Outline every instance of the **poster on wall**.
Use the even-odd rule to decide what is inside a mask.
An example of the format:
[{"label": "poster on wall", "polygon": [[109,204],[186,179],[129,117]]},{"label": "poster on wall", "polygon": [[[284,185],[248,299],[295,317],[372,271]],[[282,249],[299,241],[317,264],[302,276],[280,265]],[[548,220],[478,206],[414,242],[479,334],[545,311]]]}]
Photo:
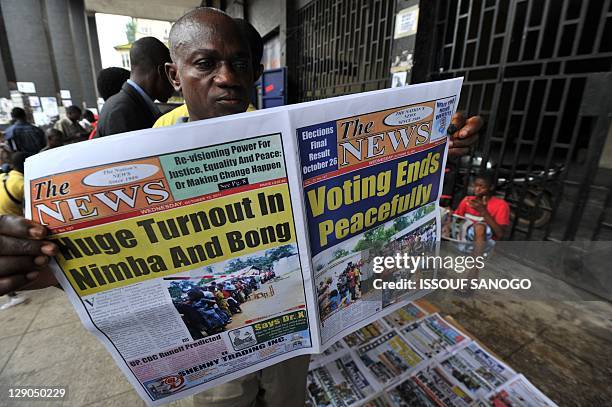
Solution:
[{"label": "poster on wall", "polygon": [[406,70],[402,72],[397,72],[392,74],[392,78],[391,87],[401,87],[406,85],[407,74]]},{"label": "poster on wall", "polygon": [[29,96],[28,98],[30,107],[35,111],[38,111],[40,108],[41,110],[41,103],[39,97],[35,96]]},{"label": "poster on wall", "polygon": [[398,12],[396,16],[394,39],[397,39],[416,34],[418,23],[419,7],[420,6],[417,5],[404,9]]},{"label": "poster on wall", "polygon": [[0,98],[0,124],[9,124],[11,119],[10,113],[13,108],[13,103],[11,99],[4,98]]},{"label": "poster on wall", "polygon": [[59,117],[59,111],[56,98],[51,96],[51,97],[40,97],[42,109],[49,119]]},{"label": "poster on wall", "polygon": [[35,83],[31,82],[17,82],[17,88],[19,92],[26,93],[36,93]]}]

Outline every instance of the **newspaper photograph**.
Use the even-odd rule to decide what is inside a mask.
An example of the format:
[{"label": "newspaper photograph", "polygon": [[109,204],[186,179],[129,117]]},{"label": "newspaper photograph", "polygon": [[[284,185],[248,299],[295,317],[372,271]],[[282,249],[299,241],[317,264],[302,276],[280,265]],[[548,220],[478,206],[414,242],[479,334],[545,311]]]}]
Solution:
[{"label": "newspaper photograph", "polygon": [[368,368],[371,373],[381,384],[386,385],[404,375],[408,372],[414,370],[424,359],[416,350],[399,335],[394,330],[369,343],[358,348],[357,353],[364,365]]},{"label": "newspaper photograph", "polygon": [[392,401],[393,406],[404,407],[438,407],[439,405],[431,398],[428,395],[411,377],[403,382],[392,388],[387,392],[387,396]]},{"label": "newspaper photograph", "polygon": [[434,314],[425,318],[418,322],[413,323],[407,326],[400,331],[404,338],[418,350],[423,355],[427,358],[433,358],[444,354],[457,347],[458,345],[466,343],[468,339],[466,335],[460,332],[441,318],[438,314]]},{"label": "newspaper photograph", "polygon": [[[178,126],[132,132],[118,137],[107,137],[43,152],[26,160],[26,217],[47,227],[60,250],[51,267],[86,328],[101,341],[142,399],[150,406],[174,401],[299,355],[320,353],[344,336],[406,305],[413,295],[394,299],[367,283],[373,279],[371,260],[389,245],[409,246],[419,250],[434,246],[440,232],[438,203],[447,151],[446,128],[455,110],[462,78],[371,92],[182,124]],[[418,357],[395,331],[383,337],[388,349],[364,351],[362,357],[384,365],[391,371],[402,371],[418,363]],[[73,160],[60,160],[68,147]],[[379,359],[379,353],[395,356],[399,359]]]},{"label": "newspaper photograph", "polygon": [[557,405],[532,384],[522,375],[519,375],[504,385],[485,401],[480,402],[480,406],[487,407],[491,406],[500,407],[529,406],[532,407],[556,407]]},{"label": "newspaper photograph", "polygon": [[439,365],[433,364],[417,372],[411,379],[419,385],[437,406],[464,407],[470,407],[475,400],[463,390],[451,377],[446,375]]},{"label": "newspaper photograph", "polygon": [[407,324],[415,322],[419,320],[427,315],[426,311],[423,310],[414,303],[411,302],[406,305],[390,314],[384,317],[384,319],[391,327],[396,328],[401,328]]},{"label": "newspaper photograph", "polygon": [[346,407],[359,404],[365,399],[376,392],[364,375],[359,369],[356,363],[349,354],[345,356],[313,370],[309,372],[307,380],[307,404],[316,407],[330,406],[333,407]]},{"label": "newspaper photograph", "polygon": [[389,327],[388,327],[381,321],[376,321],[371,323],[344,337],[344,341],[349,347],[353,347],[360,346],[376,338],[389,331]]},{"label": "newspaper photograph", "polygon": [[473,398],[483,397],[512,378],[517,374],[511,368],[488,353],[477,344],[473,342],[456,351],[450,356],[440,362],[441,368],[449,375],[455,378],[466,390]]}]

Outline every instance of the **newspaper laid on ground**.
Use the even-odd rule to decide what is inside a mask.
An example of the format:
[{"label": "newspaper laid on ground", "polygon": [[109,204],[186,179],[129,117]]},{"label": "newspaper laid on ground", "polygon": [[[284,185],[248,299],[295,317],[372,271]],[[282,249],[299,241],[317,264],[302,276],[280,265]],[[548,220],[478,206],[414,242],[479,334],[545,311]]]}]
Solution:
[{"label": "newspaper laid on ground", "polygon": [[497,358],[454,324],[436,313],[432,313],[412,301],[380,320],[372,323],[341,339],[323,353],[312,357],[307,380],[307,407],[443,407],[555,407],[555,403],[547,397],[525,378]]},{"label": "newspaper laid on ground", "polygon": [[[48,227],[61,252],[52,267],[85,326],[103,343],[142,398],[151,406],[171,402],[301,354],[320,354],[343,337],[396,310],[423,293],[416,290],[379,290],[374,287],[373,257],[434,250],[440,235],[439,200],[447,151],[446,130],[457,107],[462,79],[371,92],[162,128],[128,133],[50,150],[26,161],[26,216]],[[374,344],[357,336],[359,362],[381,368],[366,381],[354,376],[356,398],[369,393],[372,385],[390,382],[397,371],[418,366],[424,360],[416,348],[438,345],[429,343],[434,324],[418,334],[422,342],[415,348],[392,330]],[[340,360],[336,365],[337,372],[350,372],[351,361]],[[387,270],[386,279],[412,278]],[[399,356],[389,366],[382,362],[397,350]]]}]

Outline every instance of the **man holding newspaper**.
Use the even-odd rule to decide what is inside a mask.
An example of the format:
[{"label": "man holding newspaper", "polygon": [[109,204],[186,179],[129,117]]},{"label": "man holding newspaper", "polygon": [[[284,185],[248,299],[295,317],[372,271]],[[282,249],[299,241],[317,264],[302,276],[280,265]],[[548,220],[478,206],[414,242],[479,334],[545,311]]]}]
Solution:
[{"label": "man holding newspaper", "polygon": [[[247,41],[232,18],[220,11],[209,8],[198,8],[181,17],[174,25],[170,33],[170,47],[173,62],[166,65],[166,72],[175,90],[182,91],[189,113],[189,120],[193,121],[244,112],[249,105],[248,90],[253,86],[253,66]],[[17,290],[43,288],[58,284],[47,265],[51,257],[58,254],[58,245],[46,240],[47,232],[46,228],[22,217],[5,215],[0,217],[0,295]],[[264,369],[196,395],[196,403],[209,406],[287,405],[292,406],[304,405],[304,393],[309,356],[301,356]],[[459,113],[452,117],[453,134],[449,144],[451,156],[465,155],[476,140],[483,121],[477,116],[466,119]]]}]

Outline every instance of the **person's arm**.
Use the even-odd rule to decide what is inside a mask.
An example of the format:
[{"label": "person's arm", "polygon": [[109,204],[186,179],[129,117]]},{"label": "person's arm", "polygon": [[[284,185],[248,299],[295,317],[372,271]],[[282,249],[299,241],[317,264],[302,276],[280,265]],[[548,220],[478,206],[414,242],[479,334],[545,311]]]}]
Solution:
[{"label": "person's arm", "polygon": [[116,106],[112,110],[101,116],[100,121],[99,119],[97,132],[95,137],[97,138],[127,132],[133,129],[130,123],[129,115],[126,111],[126,109],[122,109],[121,106]]},{"label": "person's arm", "polygon": [[464,197],[460,202],[457,208],[449,217],[449,219],[452,215],[453,214],[461,216],[465,216],[466,211],[467,207],[467,201],[468,203],[467,197]]},{"label": "person's arm", "polygon": [[503,225],[499,223],[491,213],[487,210],[486,205],[479,199],[474,199],[469,202],[470,206],[474,209],[482,216],[484,220],[491,228],[494,234],[498,239],[502,239],[504,237],[506,228],[507,225]]},{"label": "person's arm", "polygon": [[7,215],[0,215],[0,296],[13,291],[27,289],[38,289],[58,284],[48,266],[49,258],[57,254],[58,248],[56,244],[45,239],[47,235],[47,229],[43,226],[19,216]]}]

